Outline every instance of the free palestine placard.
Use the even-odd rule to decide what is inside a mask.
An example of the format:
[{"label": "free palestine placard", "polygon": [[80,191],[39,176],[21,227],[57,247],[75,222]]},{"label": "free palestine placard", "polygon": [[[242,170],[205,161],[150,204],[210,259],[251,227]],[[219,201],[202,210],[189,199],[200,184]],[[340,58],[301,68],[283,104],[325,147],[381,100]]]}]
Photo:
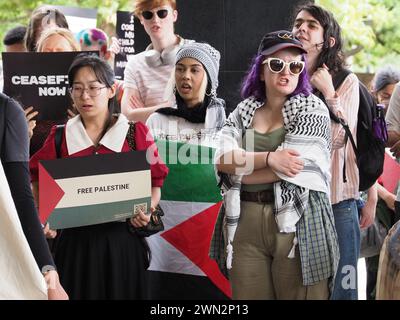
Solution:
[{"label": "free palestine placard", "polygon": [[145,151],[131,151],[133,152],[96,155],[91,156],[41,161],[39,165],[39,212],[42,223],[48,222],[53,229],[59,229],[89,225],[121,220],[131,217],[134,213],[141,209],[146,211],[150,208],[151,188],[151,177],[150,166],[147,161]]}]

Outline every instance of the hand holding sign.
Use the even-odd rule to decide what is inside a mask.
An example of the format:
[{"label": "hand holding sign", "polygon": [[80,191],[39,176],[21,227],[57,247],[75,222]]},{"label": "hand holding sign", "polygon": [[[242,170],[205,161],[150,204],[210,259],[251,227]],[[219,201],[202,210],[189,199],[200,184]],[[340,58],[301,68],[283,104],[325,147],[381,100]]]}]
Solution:
[{"label": "hand holding sign", "polygon": [[110,56],[105,58],[109,59],[113,60],[115,57],[115,55],[119,54],[121,49],[121,47],[117,38],[112,36],[111,41],[112,42],[109,48],[107,54]]},{"label": "hand holding sign", "polygon": [[144,211],[143,208],[141,208],[137,211],[139,212],[136,214],[131,218],[130,219],[131,224],[135,227],[137,228],[142,227],[144,227],[149,223],[150,219],[150,214],[146,214],[148,213]]},{"label": "hand holding sign", "polygon": [[74,106],[71,106],[71,108],[67,110],[68,118],[69,119],[70,119],[76,116],[78,113]]},{"label": "hand holding sign", "polygon": [[43,231],[47,239],[54,239],[57,235],[57,231],[55,230],[51,230],[50,227],[49,223],[46,223],[45,227],[44,227]]},{"label": "hand holding sign", "polygon": [[37,111],[33,111],[34,106],[27,107],[24,111],[28,124],[28,129],[29,137],[30,139],[33,135],[33,130],[36,126],[36,120],[32,119],[37,116],[39,112]]}]

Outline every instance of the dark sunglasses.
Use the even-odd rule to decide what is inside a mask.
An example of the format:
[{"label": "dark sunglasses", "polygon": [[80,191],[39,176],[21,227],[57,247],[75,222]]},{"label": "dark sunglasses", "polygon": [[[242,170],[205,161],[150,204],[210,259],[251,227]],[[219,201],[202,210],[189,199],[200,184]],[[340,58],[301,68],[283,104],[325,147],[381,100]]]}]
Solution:
[{"label": "dark sunglasses", "polygon": [[285,62],[284,60],[277,58],[267,58],[261,63],[263,64],[267,64],[271,72],[275,73],[279,73],[283,71],[286,65],[290,66],[289,67],[289,72],[293,75],[299,75],[304,69],[305,63],[302,61],[295,61]]},{"label": "dark sunglasses", "polygon": [[[155,12],[160,19],[164,19],[168,14],[168,10],[166,9],[161,9]],[[143,11],[142,14],[143,18],[147,20],[151,20],[153,17],[154,13],[151,11]]]}]

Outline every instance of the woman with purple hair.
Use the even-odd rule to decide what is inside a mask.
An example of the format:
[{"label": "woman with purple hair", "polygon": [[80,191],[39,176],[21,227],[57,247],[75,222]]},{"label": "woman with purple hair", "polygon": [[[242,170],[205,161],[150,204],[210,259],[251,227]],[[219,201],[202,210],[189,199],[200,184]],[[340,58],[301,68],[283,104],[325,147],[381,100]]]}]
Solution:
[{"label": "woman with purple hair", "polygon": [[331,292],[339,258],[337,240],[329,197],[331,139],[330,134],[330,120],[328,110],[321,100],[312,94],[305,67],[304,48],[298,39],[289,31],[282,30],[266,34],[262,40],[249,72],[243,83],[241,92],[243,100],[231,114],[220,133],[220,144],[215,153],[216,169],[224,197],[224,205],[216,225],[210,255],[219,262],[225,260],[229,273],[234,299],[328,299]]}]

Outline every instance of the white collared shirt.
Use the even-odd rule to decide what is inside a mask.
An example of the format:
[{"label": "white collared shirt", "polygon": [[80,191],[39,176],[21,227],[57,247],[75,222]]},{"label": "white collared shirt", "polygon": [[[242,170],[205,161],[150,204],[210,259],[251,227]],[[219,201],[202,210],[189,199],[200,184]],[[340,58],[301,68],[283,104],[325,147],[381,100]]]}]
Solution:
[{"label": "white collared shirt", "polygon": [[[89,137],[83,124],[80,115],[78,115],[66,122],[66,143],[69,156],[70,155],[74,154],[95,145]],[[99,142],[99,144],[115,152],[121,152],[129,127],[129,121],[123,114],[119,114],[118,118],[116,122],[105,134]]]}]

